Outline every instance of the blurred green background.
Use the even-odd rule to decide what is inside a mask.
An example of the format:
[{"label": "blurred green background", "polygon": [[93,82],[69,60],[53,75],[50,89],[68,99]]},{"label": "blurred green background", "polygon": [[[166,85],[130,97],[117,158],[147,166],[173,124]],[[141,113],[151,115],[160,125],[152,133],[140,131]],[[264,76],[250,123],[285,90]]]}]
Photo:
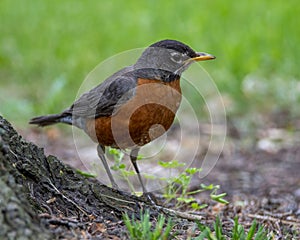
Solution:
[{"label": "blurred green background", "polygon": [[258,115],[270,114],[275,111],[288,109],[294,117],[299,115],[300,77],[299,65],[300,53],[298,46],[300,42],[300,30],[299,26],[300,6],[296,0],[282,1],[278,0],[268,1],[253,0],[249,1],[200,0],[196,1],[139,1],[135,0],[127,1],[25,1],[1,0],[0,5],[1,26],[0,43],[0,113],[19,127],[27,127],[28,119],[35,115],[57,112],[67,107],[72,103],[81,84],[87,74],[100,62],[120,52],[131,49],[145,47],[158,40],[167,38],[181,40],[197,50],[209,52],[218,57],[216,61],[203,64],[214,80],[226,101],[226,112],[234,119],[251,118],[255,124]]}]

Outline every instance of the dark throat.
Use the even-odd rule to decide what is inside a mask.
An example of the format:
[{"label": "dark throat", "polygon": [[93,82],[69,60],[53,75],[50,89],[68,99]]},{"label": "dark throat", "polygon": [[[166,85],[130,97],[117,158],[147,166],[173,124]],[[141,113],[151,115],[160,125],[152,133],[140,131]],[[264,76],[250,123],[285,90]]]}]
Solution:
[{"label": "dark throat", "polygon": [[144,68],[140,69],[136,69],[135,72],[134,70],[136,77],[141,78],[157,80],[160,80],[168,83],[179,79],[180,77],[180,75],[166,70],[149,68]]}]

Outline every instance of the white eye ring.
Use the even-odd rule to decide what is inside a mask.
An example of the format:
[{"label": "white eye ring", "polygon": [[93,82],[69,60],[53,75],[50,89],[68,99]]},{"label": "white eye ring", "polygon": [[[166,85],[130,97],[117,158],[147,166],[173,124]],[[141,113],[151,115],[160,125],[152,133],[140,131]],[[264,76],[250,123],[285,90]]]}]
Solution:
[{"label": "white eye ring", "polygon": [[182,54],[177,52],[172,52],[170,53],[171,57],[171,60],[176,63],[181,63],[183,61]]}]

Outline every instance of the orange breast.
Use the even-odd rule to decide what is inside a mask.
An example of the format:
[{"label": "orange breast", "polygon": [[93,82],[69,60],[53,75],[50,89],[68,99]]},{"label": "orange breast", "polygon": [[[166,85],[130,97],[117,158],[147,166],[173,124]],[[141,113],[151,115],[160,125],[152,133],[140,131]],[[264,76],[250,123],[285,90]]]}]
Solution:
[{"label": "orange breast", "polygon": [[87,125],[87,132],[93,140],[105,146],[111,146],[124,149],[125,148],[129,148],[137,145],[142,146],[148,143],[152,140],[160,136],[169,129],[172,124],[181,101],[181,92],[179,79],[168,83],[157,80],[138,79],[135,96],[130,100],[114,112],[112,116],[108,117],[101,117],[94,120],[88,120]]}]

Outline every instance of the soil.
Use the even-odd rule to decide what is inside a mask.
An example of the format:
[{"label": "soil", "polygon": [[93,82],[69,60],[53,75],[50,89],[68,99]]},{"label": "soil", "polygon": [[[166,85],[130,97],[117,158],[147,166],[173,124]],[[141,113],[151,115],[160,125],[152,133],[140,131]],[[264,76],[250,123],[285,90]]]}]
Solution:
[{"label": "soil", "polygon": [[[195,213],[202,217],[201,223],[211,226],[217,215],[221,217],[224,232],[229,235],[233,225],[233,218],[238,215],[240,224],[247,230],[254,219],[272,233],[273,239],[300,239],[299,231],[300,227],[300,147],[297,134],[290,135],[289,131],[279,128],[269,128],[271,129],[256,132],[257,139],[245,144],[245,140],[241,141],[242,136],[228,136],[225,144],[225,148],[217,163],[206,177],[193,179],[191,190],[196,189],[200,183],[220,185],[220,192],[226,192],[229,204],[225,205],[211,201],[208,194],[202,193],[195,197],[200,204],[207,203],[208,207]],[[69,133],[62,132],[60,128],[52,127],[45,130],[33,129],[21,132],[26,139],[32,141],[45,148],[46,155],[52,154],[78,169],[88,170],[83,166]],[[74,237],[83,236],[97,237],[105,235],[107,239],[117,239],[124,238],[125,227],[118,222],[113,221],[105,225],[92,223],[89,229],[85,228],[69,231],[67,235]],[[193,231],[190,222],[177,227],[177,239],[185,239],[189,236],[193,236]],[[93,144],[87,152],[87,156],[92,156],[96,154]],[[61,220],[65,216],[55,216]],[[159,193],[155,193],[159,199]],[[75,218],[77,222],[81,220]],[[176,137],[176,128],[174,128],[175,133]]]}]

